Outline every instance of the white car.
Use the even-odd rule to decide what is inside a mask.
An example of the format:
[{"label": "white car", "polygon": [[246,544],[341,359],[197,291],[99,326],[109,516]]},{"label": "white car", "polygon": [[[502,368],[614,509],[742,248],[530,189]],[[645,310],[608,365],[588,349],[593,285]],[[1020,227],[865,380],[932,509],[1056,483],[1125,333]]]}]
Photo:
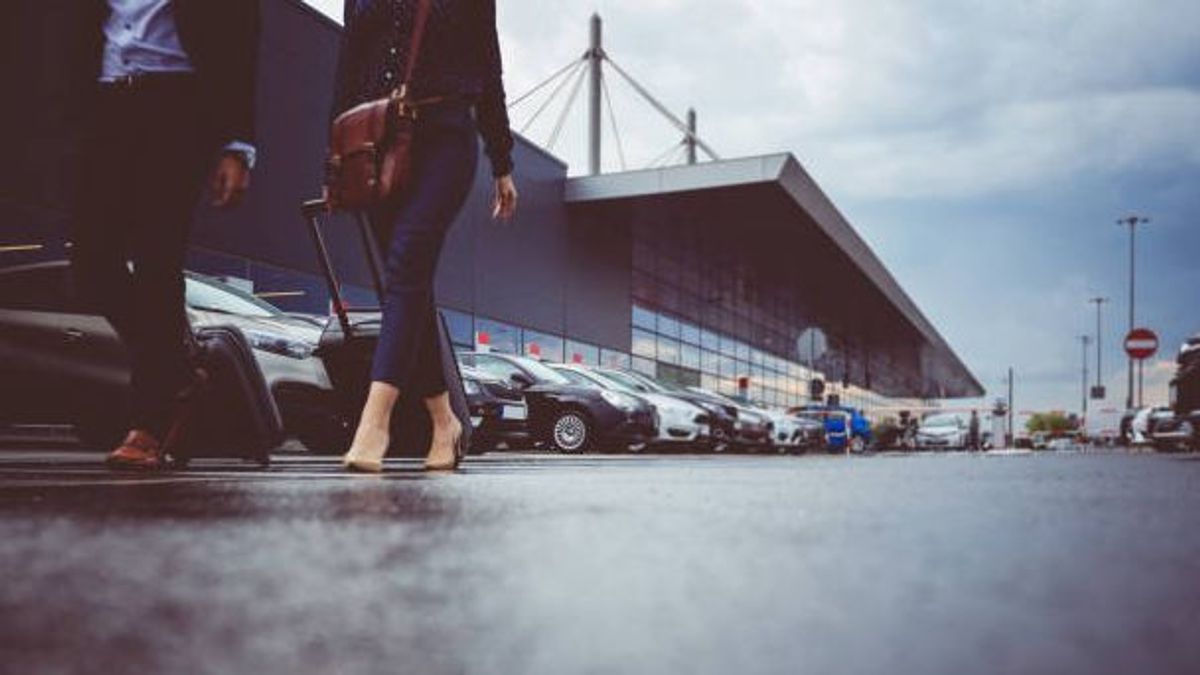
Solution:
[{"label": "white car", "polygon": [[589,383],[593,386],[619,391],[644,399],[654,406],[658,414],[657,436],[651,443],[658,446],[680,446],[693,443],[708,436],[707,413],[703,409],[682,399],[662,393],[633,390],[615,378],[606,377],[603,373],[582,365],[574,364],[552,364],[551,367],[578,384]]},{"label": "white car", "polygon": [[962,416],[951,413],[934,413],[922,420],[916,434],[916,446],[920,449],[965,449],[969,443],[969,428]]}]

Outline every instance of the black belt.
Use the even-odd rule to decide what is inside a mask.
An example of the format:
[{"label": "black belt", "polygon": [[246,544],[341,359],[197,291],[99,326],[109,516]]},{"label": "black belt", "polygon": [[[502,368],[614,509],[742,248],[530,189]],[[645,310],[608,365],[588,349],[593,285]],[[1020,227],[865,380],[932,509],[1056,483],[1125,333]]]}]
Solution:
[{"label": "black belt", "polygon": [[192,72],[181,71],[179,72],[145,72],[123,75],[111,80],[102,80],[98,82],[101,89],[107,91],[129,91],[165,85],[174,86],[193,83],[196,79],[196,74]]}]

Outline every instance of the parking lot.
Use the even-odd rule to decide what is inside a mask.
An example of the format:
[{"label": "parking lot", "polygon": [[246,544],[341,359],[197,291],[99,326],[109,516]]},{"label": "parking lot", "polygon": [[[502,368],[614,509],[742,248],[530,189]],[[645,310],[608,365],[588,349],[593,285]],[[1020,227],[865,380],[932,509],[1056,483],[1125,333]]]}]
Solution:
[{"label": "parking lot", "polygon": [[403,672],[426,673],[783,672],[1184,673],[1200,661],[1195,608],[1200,607],[1200,538],[1192,534],[1200,499],[1200,462],[1186,456],[1073,453],[1017,455],[944,453],[897,456],[572,456],[496,454],[471,459],[459,475],[427,476],[411,461],[392,461],[383,477],[345,476],[330,458],[283,457],[267,470],[224,464],[203,465],[185,473],[139,476],[109,475],[95,453],[11,449],[0,454],[0,560],[7,575],[0,592],[0,660],[8,672]]}]

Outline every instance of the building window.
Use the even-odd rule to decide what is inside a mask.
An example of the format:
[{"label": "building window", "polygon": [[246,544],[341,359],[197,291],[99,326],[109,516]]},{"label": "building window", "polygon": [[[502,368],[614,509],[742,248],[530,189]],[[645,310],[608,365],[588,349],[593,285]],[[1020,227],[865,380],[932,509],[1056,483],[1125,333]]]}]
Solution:
[{"label": "building window", "polygon": [[633,308],[632,322],[633,326],[651,331],[657,330],[657,319],[655,313],[636,305]]},{"label": "building window", "polygon": [[679,365],[680,361],[680,344],[677,340],[666,337],[659,336],[657,342],[657,358],[661,362],[673,365]]},{"label": "building window", "polygon": [[659,334],[667,336],[675,339],[679,339],[681,330],[680,322],[665,315],[659,315],[657,329]]},{"label": "building window", "polygon": [[632,350],[634,355],[651,359],[656,358],[657,353],[656,346],[656,336],[652,333],[635,328],[632,333]]},{"label": "building window", "polygon": [[619,351],[602,349],[600,353],[600,361],[603,366],[607,367],[627,370],[631,368],[631,355]]},{"label": "building window", "polygon": [[699,348],[689,344],[685,344],[681,346],[681,353],[680,365],[686,368],[698,371],[701,370],[701,352]]},{"label": "building window", "polygon": [[520,354],[520,331],[517,327],[496,321],[477,317],[475,324],[475,344],[482,351],[487,351],[511,354]]},{"label": "building window", "polygon": [[454,310],[443,308],[441,313],[445,320],[451,341],[455,347],[461,347],[469,349],[474,349],[474,321],[472,315]]},{"label": "building window", "polygon": [[564,340],[560,337],[529,330],[523,330],[523,353],[527,356],[541,360],[556,362],[564,362]]},{"label": "building window", "polygon": [[601,363],[600,348],[584,343],[568,340],[566,346],[565,361],[571,363],[575,363],[587,365],[598,365]]},{"label": "building window", "polygon": [[641,373],[650,377],[657,377],[657,371],[654,360],[635,356],[632,360],[632,369],[637,372]]}]

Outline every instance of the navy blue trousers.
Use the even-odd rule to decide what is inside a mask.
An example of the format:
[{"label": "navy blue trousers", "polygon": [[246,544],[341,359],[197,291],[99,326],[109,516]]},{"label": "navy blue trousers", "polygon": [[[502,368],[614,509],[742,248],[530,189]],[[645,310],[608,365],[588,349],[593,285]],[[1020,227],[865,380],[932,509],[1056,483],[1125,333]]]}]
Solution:
[{"label": "navy blue trousers", "polygon": [[478,163],[478,143],[476,123],[469,103],[457,102],[424,109],[415,125],[413,153],[413,183],[393,206],[379,209],[368,215],[380,249],[385,252],[385,292],[381,333],[372,363],[372,381],[392,384],[405,393],[430,398],[446,391],[439,352],[438,329],[434,291],[434,280],[445,235],[461,209],[473,185]]}]

